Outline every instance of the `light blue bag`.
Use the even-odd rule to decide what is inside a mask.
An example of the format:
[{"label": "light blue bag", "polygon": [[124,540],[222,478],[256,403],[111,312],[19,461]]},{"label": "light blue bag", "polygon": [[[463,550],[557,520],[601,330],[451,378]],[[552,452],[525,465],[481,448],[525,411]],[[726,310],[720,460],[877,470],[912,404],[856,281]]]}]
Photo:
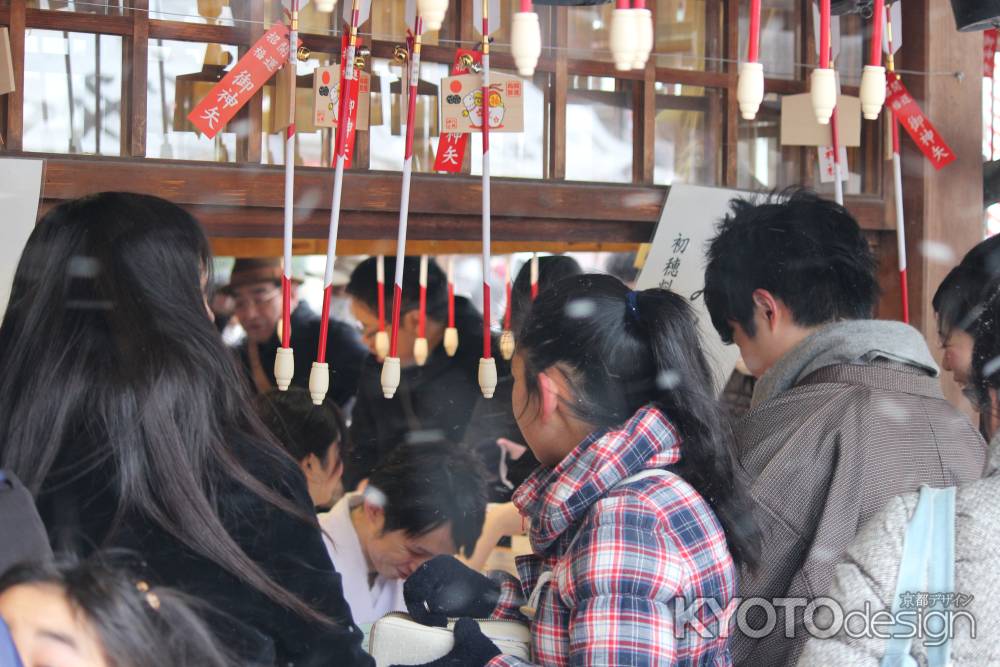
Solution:
[{"label": "light blue bag", "polygon": [[23,667],[22,662],[15,647],[8,628],[2,618],[0,618],[0,667]]},{"label": "light blue bag", "polygon": [[[892,609],[893,617],[898,619],[904,594],[929,593],[954,594],[955,512],[955,487],[936,489],[925,486],[921,488],[917,508],[907,528]],[[916,667],[917,663],[909,653],[913,640],[912,632],[897,624],[887,645],[880,667]],[[939,645],[927,647],[928,667],[946,667],[950,662],[950,636]]]}]

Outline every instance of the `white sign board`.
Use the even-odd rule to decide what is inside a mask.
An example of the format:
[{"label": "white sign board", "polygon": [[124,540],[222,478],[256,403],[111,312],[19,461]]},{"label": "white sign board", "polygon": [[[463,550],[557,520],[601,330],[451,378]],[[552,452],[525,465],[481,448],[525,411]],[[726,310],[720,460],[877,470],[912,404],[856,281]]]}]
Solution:
[{"label": "white sign board", "polygon": [[660,287],[668,289],[689,299],[698,315],[702,339],[702,348],[713,372],[716,392],[721,391],[732,372],[739,357],[739,349],[734,345],[724,345],[713,326],[702,296],[707,244],[714,235],[716,226],[729,210],[729,201],[736,197],[747,197],[749,193],[725,189],[675,184],[671,186],[647,259],[637,282],[637,290]]},{"label": "white sign board", "polygon": [[7,158],[0,158],[0,208],[4,213],[4,221],[0,229],[0,313],[5,311],[9,298],[13,277],[23,249],[36,222],[42,189],[42,181],[44,170],[44,161],[35,159]]}]

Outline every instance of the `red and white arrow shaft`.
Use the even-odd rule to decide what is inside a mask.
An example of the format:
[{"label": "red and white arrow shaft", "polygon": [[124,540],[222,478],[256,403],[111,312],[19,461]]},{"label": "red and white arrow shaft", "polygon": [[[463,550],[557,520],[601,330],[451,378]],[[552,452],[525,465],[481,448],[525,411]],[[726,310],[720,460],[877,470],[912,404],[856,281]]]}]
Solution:
[{"label": "red and white arrow shaft", "polygon": [[344,78],[341,83],[340,98],[340,108],[337,126],[337,150],[331,210],[325,278],[325,284],[321,320],[321,325],[317,355],[317,362],[325,364],[332,287],[343,192],[343,181],[348,133],[346,128],[350,122],[350,90],[354,78],[358,28],[360,15],[360,0],[353,0],[349,40],[345,55]]},{"label": "red and white arrow shaft", "polygon": [[489,114],[490,110],[489,101],[490,74],[488,0],[483,0],[482,27],[482,72],[483,76],[482,95],[482,229],[483,240],[482,253],[483,287],[483,359],[492,359],[491,338],[491,309],[489,280],[491,257],[491,208],[489,147],[490,127]]},{"label": "red and white arrow shaft", "polygon": [[539,259],[537,253],[533,253],[530,266],[530,276],[531,296],[532,302],[537,298],[539,289]]},{"label": "red and white arrow shaft", "polygon": [[[832,110],[830,122],[835,177],[834,178],[835,201],[843,207],[844,201],[844,193],[841,169],[842,169],[840,149],[838,112],[839,100],[839,84],[837,92],[838,97],[837,102]],[[829,0],[826,0],[827,15],[825,21],[827,57],[826,67],[833,67],[832,36],[830,32]]]},{"label": "red and white arrow shaft", "polygon": [[286,132],[285,171],[282,287],[282,325],[281,348],[290,348],[291,283],[294,212],[295,137],[296,129],[295,119],[296,99],[296,66],[298,35],[298,22],[299,0],[292,0],[290,24],[288,61],[291,82],[289,94],[290,123]]},{"label": "red and white arrow shaft", "polygon": [[453,256],[448,259],[448,277],[448,328],[455,328],[455,301],[454,272],[454,258]]},{"label": "red and white arrow shaft", "polygon": [[828,69],[830,66],[831,54],[831,0],[820,0],[820,69]]},{"label": "red and white arrow shaft", "polygon": [[[902,319],[904,323],[909,323],[907,260],[901,169],[899,123],[894,114],[890,114],[892,129],[894,200],[895,204],[897,247],[902,307]],[[890,76],[895,76],[894,52],[891,15],[886,12],[886,34],[889,51],[887,58],[887,68]]]},{"label": "red and white arrow shaft", "polygon": [[411,183],[417,89],[419,80],[422,20],[418,14],[414,20],[413,43],[409,57],[409,87],[407,111],[407,120],[401,190],[399,224],[398,228],[394,285],[394,294],[392,310],[392,328],[389,357],[398,358],[398,337],[402,296],[403,271],[405,260],[405,251],[407,231],[410,188]]},{"label": "red and white arrow shaft", "polygon": [[749,17],[748,54],[747,60],[754,63],[759,62],[759,44],[760,28],[761,6],[761,0],[751,0]]},{"label": "red and white arrow shaft", "polygon": [[377,294],[378,324],[378,331],[384,332],[386,328],[385,309],[385,293],[384,289],[385,281],[385,268],[384,255],[379,254],[377,257],[376,268]]},{"label": "red and white arrow shaft", "polygon": [[511,327],[512,313],[512,264],[513,260],[512,256],[508,256],[505,267],[505,291],[506,305],[503,328],[505,330],[510,331]]},{"label": "red and white arrow shaft", "polygon": [[426,317],[427,289],[428,255],[421,255],[420,260],[419,285],[419,308],[418,331],[418,338],[426,338]]},{"label": "red and white arrow shaft", "polygon": [[882,34],[883,24],[885,20],[885,0],[874,0],[874,5],[872,21],[872,34],[870,46],[870,65],[878,67],[882,65]]}]

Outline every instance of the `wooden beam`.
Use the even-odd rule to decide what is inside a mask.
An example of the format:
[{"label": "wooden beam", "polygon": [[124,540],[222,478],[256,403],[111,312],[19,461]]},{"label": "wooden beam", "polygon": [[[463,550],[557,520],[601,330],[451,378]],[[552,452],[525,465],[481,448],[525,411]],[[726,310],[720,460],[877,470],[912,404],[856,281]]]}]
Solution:
[{"label": "wooden beam", "polygon": [[738,145],[740,114],[736,91],[737,70],[735,64],[739,59],[739,0],[725,0],[724,17],[726,68],[728,79],[724,111],[725,127],[723,138],[723,173],[722,185],[726,187],[736,187],[738,179]]},{"label": "wooden beam", "polygon": [[[640,244],[604,242],[515,242],[499,241],[492,244],[496,255],[510,254],[517,252],[549,252],[554,253],[577,252],[635,252]],[[282,255],[282,240],[274,238],[242,238],[210,237],[213,253],[217,256],[248,257],[267,257]],[[412,255],[429,254],[463,254],[478,255],[481,251],[481,241],[419,240],[407,241],[407,252]],[[337,251],[340,256],[381,254],[392,255],[395,251],[395,241],[386,239],[374,240],[338,239]],[[293,243],[293,255],[326,255],[327,239],[296,239]]]},{"label": "wooden beam", "polygon": [[[4,150],[5,146],[7,131],[8,105],[9,95],[4,95],[0,97],[0,150]],[[10,9],[5,5],[0,8],[0,26],[6,26],[10,19]]]},{"label": "wooden beam", "polygon": [[[179,203],[211,206],[281,208],[283,204],[283,170],[282,166],[236,165],[147,159],[137,160],[47,155],[46,197],[62,200],[108,189],[123,189],[165,197]],[[500,216],[563,219],[577,217],[588,219],[655,222],[667,188],[571,182],[549,183],[532,180],[494,178],[494,213]],[[415,173],[410,208],[413,213],[451,212],[458,216],[481,216],[478,192],[482,184],[478,177]],[[344,210],[396,213],[398,207],[400,179],[398,172],[345,173]],[[319,197],[315,204],[299,204],[318,210],[328,206],[332,181],[330,169],[303,167],[296,172],[299,201],[313,201],[306,193],[311,191]]]},{"label": "wooden beam", "polygon": [[80,13],[29,8],[26,12],[26,22],[28,27],[49,30],[125,36],[131,34],[132,28],[132,18],[125,16],[111,16],[98,14]]},{"label": "wooden beam", "polygon": [[568,60],[568,70],[570,74],[584,76],[592,76],[632,80],[641,80],[645,77],[644,70],[636,70],[620,71],[616,69],[613,62],[585,60]]},{"label": "wooden beam", "polygon": [[14,76],[15,90],[6,95],[7,101],[7,128],[5,138],[5,148],[9,151],[20,151],[23,147],[25,41],[26,21],[26,0],[11,0],[8,19]]},{"label": "wooden beam", "polygon": [[133,0],[130,18],[132,22],[131,34],[123,40],[122,54],[123,58],[121,132],[122,147],[121,152],[123,156],[144,157],[146,153],[148,51],[149,41],[149,27],[148,0]]},{"label": "wooden beam", "polygon": [[[548,111],[548,125],[550,132],[550,143],[548,175],[551,179],[562,180],[566,178],[567,107],[568,97],[568,60],[565,50],[559,50],[556,56],[556,67],[552,79]],[[566,6],[557,6],[555,10],[552,35],[554,44],[566,44],[568,35],[568,15]]]},{"label": "wooden beam", "polygon": [[[263,140],[263,88],[256,92],[234,118],[239,122],[237,126],[237,143],[236,160],[241,163],[259,164],[262,160]],[[243,29],[239,44],[238,57],[242,58],[249,52],[250,48],[265,32],[263,21],[265,17],[264,0],[247,0],[241,16],[234,14],[234,18],[250,19]]]},{"label": "wooden beam", "polygon": [[[195,212],[216,237],[280,238],[282,232],[280,210],[283,205],[283,168],[279,166],[235,165],[145,159],[141,160],[79,156],[43,155],[47,161],[44,192],[46,206],[103,190],[125,190],[165,197]],[[669,188],[662,186],[617,185],[579,182],[542,182],[523,179],[497,178],[493,180],[496,240],[523,243],[545,242],[567,247],[573,244],[630,244],[648,241],[658,220]],[[410,202],[412,239],[477,242],[480,234],[479,177],[414,174]],[[396,236],[400,180],[397,172],[350,172],[345,173],[343,238],[391,241]],[[304,239],[325,239],[328,229],[331,180],[329,169],[300,167],[297,171],[296,199],[296,237]],[[876,198],[850,197],[847,204],[865,230],[885,231],[883,204]]]},{"label": "wooden beam", "polygon": [[[220,165],[203,163],[58,156],[47,156],[45,199],[46,205],[109,189],[133,191],[165,197],[187,208],[200,218],[214,237],[281,237],[280,209],[283,203],[283,169],[279,167]],[[546,182],[498,178],[493,180],[495,232],[497,241],[554,243],[563,246],[571,243],[634,244],[648,241],[659,217],[668,188],[586,183]],[[477,242],[482,231],[478,192],[482,182],[476,177],[414,174],[411,198],[411,237],[418,240]],[[345,175],[343,233],[345,240],[393,240],[398,220],[399,174],[394,172],[349,172]],[[296,238],[325,239],[328,230],[331,181],[329,169],[302,168],[297,171]]]},{"label": "wooden beam", "polygon": [[731,77],[725,72],[706,72],[673,68],[657,67],[655,71],[655,79],[660,82],[677,83],[690,86],[711,87],[723,88],[729,85]]},{"label": "wooden beam", "polygon": [[156,20],[149,20],[149,37],[155,39],[215,43],[234,45],[239,44],[245,37],[246,33],[245,29],[232,26],[209,25],[174,21]]},{"label": "wooden beam", "polygon": [[632,105],[634,117],[633,126],[633,168],[632,181],[638,183],[653,183],[655,164],[655,123],[657,104],[657,97],[655,89],[655,70],[651,59],[644,69],[645,79],[631,83],[633,94]]}]

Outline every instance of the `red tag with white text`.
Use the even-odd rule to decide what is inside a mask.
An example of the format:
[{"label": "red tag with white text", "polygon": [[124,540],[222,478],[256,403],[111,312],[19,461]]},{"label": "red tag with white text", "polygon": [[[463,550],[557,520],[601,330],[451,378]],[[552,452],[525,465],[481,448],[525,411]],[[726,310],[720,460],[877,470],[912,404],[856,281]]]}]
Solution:
[{"label": "red tag with white text", "polygon": [[982,76],[986,78],[992,78],[994,74],[995,64],[995,58],[998,46],[998,39],[1000,39],[1000,31],[995,28],[984,31],[983,66],[983,72]]},{"label": "red tag with white text", "polygon": [[919,106],[898,78],[893,78],[888,81],[886,105],[923,153],[936,169],[940,169],[954,161],[956,157],[936,129],[924,115]]},{"label": "red tag with white text", "polygon": [[[441,134],[435,159],[433,170],[454,173],[460,173],[463,164],[469,138],[469,134],[450,133],[446,132]],[[481,64],[481,52],[467,49],[457,49],[455,59],[451,73],[452,76],[468,73],[469,69],[462,64],[461,60],[464,55],[468,55],[472,58],[474,63]]]},{"label": "red tag with white text", "polygon": [[289,35],[287,26],[282,23],[276,23],[269,29],[190,113],[187,118],[201,133],[213,139],[218,133],[270,78],[287,62],[289,53]]},{"label": "red tag with white text", "polygon": [[[349,36],[346,28],[342,40],[341,63],[340,74],[341,90],[347,90],[348,98],[349,112],[346,131],[345,168],[350,168],[352,163],[357,125],[360,70],[355,66],[352,81],[348,82],[344,81]],[[339,131],[335,136],[335,157],[338,153],[339,146],[336,141],[339,137]],[[359,37],[356,42],[356,53],[361,45],[361,41]],[[350,83],[346,87],[345,83]]]}]

